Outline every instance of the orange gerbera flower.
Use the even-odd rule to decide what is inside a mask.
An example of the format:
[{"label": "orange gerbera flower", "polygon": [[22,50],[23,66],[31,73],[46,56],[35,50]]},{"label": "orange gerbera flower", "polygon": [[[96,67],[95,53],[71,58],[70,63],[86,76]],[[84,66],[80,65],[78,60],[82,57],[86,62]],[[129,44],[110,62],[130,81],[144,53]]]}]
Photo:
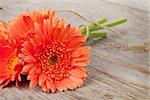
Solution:
[{"label": "orange gerbera flower", "polygon": [[[21,52],[22,44],[24,41],[29,39],[30,38],[34,37],[34,34],[32,32],[34,22],[33,21],[30,17],[24,15],[20,15],[22,16],[19,16],[14,20],[9,23],[8,26],[5,26],[5,22],[4,24],[1,20],[0,23],[0,88],[3,88],[5,86],[9,83],[15,80],[16,81],[16,85],[18,85],[18,80],[21,81],[20,73],[21,71],[23,62],[20,60],[18,54]],[[37,19],[39,18],[34,18]]]},{"label": "orange gerbera flower", "polygon": [[[34,38],[30,38],[26,41],[23,43],[22,54],[18,55],[23,59],[26,64],[23,68],[22,71],[23,74],[28,74],[27,79],[31,81],[29,85],[31,88],[36,86],[38,84],[41,86],[44,92],[54,92],[57,90],[63,91],[64,90],[70,89],[72,90],[78,87],[82,87],[83,81],[87,76],[88,72],[83,68],[89,64],[89,56],[90,47],[88,46],[82,46],[86,41],[86,37],[82,35],[79,28],[74,27],[70,25],[70,24],[65,27],[65,25],[64,20],[56,17],[54,13],[50,13],[49,11],[47,12],[40,12],[36,14],[34,13],[36,12],[25,14],[29,16],[28,17],[28,18],[33,20],[34,24],[33,23],[32,33],[35,34]],[[40,17],[41,13],[46,17]],[[32,21],[31,20],[28,24],[32,23]]]},{"label": "orange gerbera flower", "polygon": [[16,81],[16,85],[18,85],[18,80],[21,81],[20,73],[22,69],[23,62],[20,60],[18,55],[21,51],[22,45],[22,43],[25,43],[23,42],[30,39],[28,38],[33,38],[35,34],[32,31],[34,27],[34,22],[41,23],[43,19],[49,18],[50,17],[49,14],[53,15],[54,12],[52,11],[47,11],[47,13],[45,13],[41,12],[41,13],[35,11],[32,13],[27,12],[24,14],[19,16],[14,20],[9,23],[7,27],[6,27],[4,23],[0,21],[0,86],[1,84],[0,88],[2,88],[5,86],[9,83],[15,80]]},{"label": "orange gerbera flower", "polygon": [[17,52],[18,54],[17,50],[11,40],[8,40],[8,34],[6,32],[7,28],[6,28],[4,23],[2,22],[0,22],[0,88],[2,88],[8,84],[9,83],[15,80],[16,80],[16,85],[18,85],[18,79],[19,81],[21,80],[20,75],[20,68],[21,64],[18,57],[17,56]]}]

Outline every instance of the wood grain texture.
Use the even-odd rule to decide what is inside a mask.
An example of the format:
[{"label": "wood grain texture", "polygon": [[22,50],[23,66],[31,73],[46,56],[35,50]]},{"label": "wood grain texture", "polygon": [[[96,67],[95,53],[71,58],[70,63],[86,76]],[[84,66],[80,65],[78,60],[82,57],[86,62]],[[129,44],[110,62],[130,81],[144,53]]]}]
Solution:
[{"label": "wood grain texture", "polygon": [[[100,18],[106,18],[110,19],[110,21],[126,17],[129,21],[125,24],[112,29],[121,33],[121,37],[118,37],[116,34],[109,32],[110,33],[107,38],[102,39],[90,44],[93,47],[92,52],[91,63],[88,67],[90,74],[85,82],[83,87],[73,91],[58,92],[54,94],[43,93],[39,87],[37,87],[34,89],[29,89],[26,84],[25,84],[18,88],[14,87],[8,87],[0,90],[0,100],[150,100],[149,95],[150,97],[150,84],[149,79],[150,81],[149,58],[149,32],[149,24],[150,20],[149,18],[150,12],[148,8],[149,0],[87,0],[0,0],[0,18],[5,21],[12,19],[17,15],[26,10],[45,9],[52,9],[59,10],[66,9],[75,11],[88,18],[94,21]],[[59,13],[59,15],[69,19],[68,22],[76,25],[85,24],[88,23],[79,18],[71,14],[65,13]]]}]

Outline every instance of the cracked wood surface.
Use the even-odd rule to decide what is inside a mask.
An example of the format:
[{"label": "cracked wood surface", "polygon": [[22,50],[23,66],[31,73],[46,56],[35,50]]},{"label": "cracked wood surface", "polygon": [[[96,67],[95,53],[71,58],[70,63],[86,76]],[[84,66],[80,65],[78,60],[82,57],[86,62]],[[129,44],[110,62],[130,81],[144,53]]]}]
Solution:
[{"label": "cracked wood surface", "polygon": [[[125,24],[112,29],[121,33],[121,37],[119,37],[114,33],[108,32],[110,33],[107,38],[102,39],[90,44],[93,48],[91,53],[92,55],[91,59],[91,63],[88,67],[90,74],[84,84],[82,88],[79,88],[74,91],[58,92],[54,94],[43,93],[39,87],[37,87],[34,89],[29,89],[25,83],[18,88],[14,87],[7,87],[3,89],[0,89],[0,100],[62,100],[150,100],[149,95],[149,89],[150,91],[149,82],[149,77],[150,71],[148,67],[149,65],[148,52],[149,54],[149,44],[150,42],[148,37],[149,35],[149,21],[150,9],[148,8],[149,0],[88,0],[0,0],[0,16],[1,20],[8,21],[13,18],[17,15],[26,10],[49,9],[61,10],[66,9],[75,11],[88,18],[94,21],[99,18],[107,17],[111,21],[122,18],[128,18],[128,22]],[[86,22],[72,14],[64,13],[57,14],[68,19],[68,23],[71,23],[75,25],[86,24]]]}]

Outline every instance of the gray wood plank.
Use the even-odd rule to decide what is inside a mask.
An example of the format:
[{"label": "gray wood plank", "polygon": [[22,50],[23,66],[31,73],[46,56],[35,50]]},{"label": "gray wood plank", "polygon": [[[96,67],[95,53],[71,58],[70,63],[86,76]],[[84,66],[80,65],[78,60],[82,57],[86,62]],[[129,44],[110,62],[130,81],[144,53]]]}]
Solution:
[{"label": "gray wood plank", "polygon": [[[0,19],[7,21],[14,18],[17,15],[26,10],[50,9],[61,10],[66,9],[75,11],[79,13],[89,19],[94,21],[100,18],[107,18],[111,21],[117,19],[124,18],[124,17],[128,18],[128,22],[125,24],[112,29],[121,33],[121,37],[118,37],[115,33],[109,32],[110,33],[107,38],[96,41],[91,45],[93,49],[92,50],[91,64],[88,67],[90,74],[85,82],[83,87],[73,91],[58,92],[54,94],[43,93],[39,87],[37,87],[34,89],[29,89],[26,84],[18,88],[14,87],[8,87],[0,90],[0,100],[52,100],[99,100],[149,100],[149,89],[150,91],[149,82],[149,75],[150,75],[148,54],[149,52],[149,46],[148,48],[150,42],[148,37],[149,35],[149,23],[150,19],[149,18],[150,12],[148,8],[149,0],[91,0],[62,0],[64,1],[56,0],[24,0],[0,0]],[[69,14],[64,12],[57,15],[68,18],[68,22],[77,25],[89,23],[77,17],[72,14]]]}]

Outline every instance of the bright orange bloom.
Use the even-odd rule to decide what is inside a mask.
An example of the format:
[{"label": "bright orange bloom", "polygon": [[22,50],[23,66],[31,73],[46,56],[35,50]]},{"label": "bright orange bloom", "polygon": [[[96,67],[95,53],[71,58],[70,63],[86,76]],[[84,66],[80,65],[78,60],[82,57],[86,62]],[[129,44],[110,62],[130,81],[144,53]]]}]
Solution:
[{"label": "bright orange bloom", "polygon": [[21,78],[20,76],[21,68],[21,64],[18,57],[17,56],[18,53],[16,48],[14,44],[13,44],[11,40],[8,40],[8,34],[6,33],[7,29],[3,22],[0,22],[0,88],[2,88],[8,84],[9,83],[15,80],[16,81],[16,85],[18,85],[18,79],[20,82]]},{"label": "bright orange bloom", "polygon": [[[30,38],[34,37],[34,34],[32,32],[33,26],[34,28],[34,23],[32,19],[29,17],[24,15],[20,15],[22,16],[19,16],[14,20],[10,22],[7,26],[1,20],[0,23],[0,88],[2,88],[12,81],[16,81],[16,85],[18,85],[18,80],[21,81],[20,73],[22,69],[23,63],[20,59],[18,55],[21,51],[22,45],[22,43]],[[34,18],[37,19],[39,18]]]},{"label": "bright orange bloom", "polygon": [[0,88],[2,88],[12,81],[16,81],[16,85],[18,85],[18,81],[21,81],[20,73],[22,69],[23,63],[22,59],[21,61],[18,55],[21,51],[22,45],[24,42],[24,41],[29,40],[29,39],[34,37],[35,34],[31,31],[34,29],[34,22],[41,23],[42,20],[48,18],[47,16],[49,16],[49,13],[55,13],[52,11],[48,11],[47,15],[44,15],[47,13],[41,13],[34,11],[33,13],[29,13],[27,12],[24,14],[19,16],[14,20],[10,22],[7,26],[1,20],[0,23]]},{"label": "bright orange bloom", "polygon": [[[26,17],[23,17],[31,20],[26,22],[28,22],[28,26],[30,26],[31,31],[27,32],[28,34],[30,33],[35,34],[33,38],[26,39],[28,40],[23,43],[22,54],[18,55],[24,60],[25,64],[22,70],[23,75],[24,74],[28,74],[27,79],[31,81],[29,85],[31,88],[36,86],[38,84],[41,86],[44,92],[53,92],[53,93],[57,90],[61,91],[69,89],[73,90],[74,89],[83,85],[83,81],[87,76],[88,72],[83,68],[89,64],[89,56],[90,47],[88,46],[82,46],[86,41],[86,37],[82,35],[79,28],[74,27],[69,24],[69,25],[65,26],[64,20],[56,17],[54,12],[52,11],[47,11],[45,12],[40,12],[26,13]],[[22,31],[21,27],[19,30]]]}]

